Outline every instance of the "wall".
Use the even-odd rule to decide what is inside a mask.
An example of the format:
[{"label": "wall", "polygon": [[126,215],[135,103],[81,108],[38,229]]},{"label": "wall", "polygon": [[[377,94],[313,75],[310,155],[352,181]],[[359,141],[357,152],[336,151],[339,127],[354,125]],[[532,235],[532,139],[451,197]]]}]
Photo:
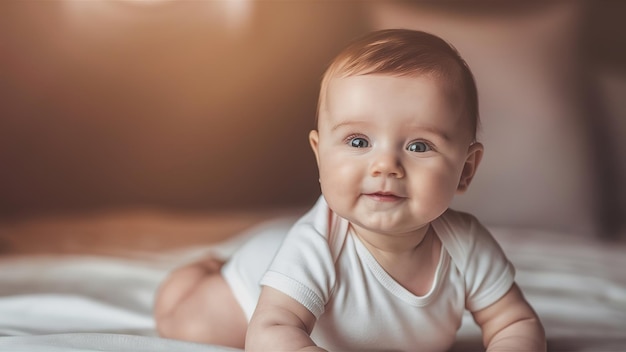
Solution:
[{"label": "wall", "polygon": [[[458,207],[473,211],[489,224],[576,230],[620,233],[626,213],[626,188],[621,184],[626,174],[624,107],[626,92],[626,27],[618,14],[625,10],[621,1],[592,1],[508,2],[495,5],[490,1],[431,3],[393,1],[391,8],[381,9],[378,2],[284,1],[54,1],[5,1],[0,6],[0,219],[25,218],[36,215],[90,212],[99,210],[144,208],[198,212],[219,209],[300,206],[310,204],[318,195],[317,174],[306,136],[314,124],[319,79],[328,61],[349,40],[373,28],[443,23],[436,16],[453,21],[440,30],[471,58],[480,84],[487,155],[471,194],[457,202]],[[497,96],[509,90],[513,95],[525,76],[530,94]],[[524,153],[525,145],[544,148],[541,164],[531,152]],[[527,134],[514,133],[532,125],[526,117],[544,125]],[[541,120],[558,114],[583,116],[575,120]],[[492,65],[480,60],[481,53],[501,54]],[[514,43],[504,35],[520,36],[530,31],[534,34]],[[544,33],[527,18],[543,19]],[[521,117],[500,118],[525,111],[534,112]],[[514,58],[506,43],[522,55]],[[534,170],[525,179],[520,170]],[[518,176],[514,183],[505,170]],[[466,35],[457,38],[456,26]],[[546,83],[545,76],[560,78]],[[522,31],[515,23],[530,26]]]}]

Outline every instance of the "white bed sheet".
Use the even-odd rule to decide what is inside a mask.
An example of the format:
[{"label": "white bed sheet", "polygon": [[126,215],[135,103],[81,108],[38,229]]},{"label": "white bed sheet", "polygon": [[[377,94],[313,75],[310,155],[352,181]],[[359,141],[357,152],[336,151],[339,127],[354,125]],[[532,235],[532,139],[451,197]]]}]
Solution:
[{"label": "white bed sheet", "polygon": [[[95,256],[25,256],[0,258],[0,337],[0,351],[231,351],[224,347],[203,345],[163,339],[157,336],[151,313],[155,291],[169,270],[208,253],[226,257],[247,237],[260,230],[284,231],[290,225],[291,219],[281,219],[262,225],[219,245],[157,254],[137,254],[131,259]],[[626,249],[623,245],[607,244],[571,235],[538,231],[491,228],[494,234],[517,268],[517,281],[540,316],[546,328],[551,351],[626,351]],[[479,346],[479,331],[467,315],[455,350],[471,350]]]}]

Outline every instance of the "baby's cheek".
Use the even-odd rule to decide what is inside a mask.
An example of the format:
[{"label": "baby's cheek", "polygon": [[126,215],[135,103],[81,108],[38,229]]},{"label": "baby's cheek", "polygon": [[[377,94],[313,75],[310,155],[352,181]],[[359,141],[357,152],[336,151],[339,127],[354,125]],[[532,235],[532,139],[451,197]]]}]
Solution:
[{"label": "baby's cheek", "polygon": [[333,165],[332,170],[328,170],[332,173],[332,176],[336,182],[347,183],[354,181],[357,177],[358,172],[358,168],[353,165],[346,163],[337,163]]},{"label": "baby's cheek", "polygon": [[443,170],[430,172],[423,177],[419,177],[413,182],[417,182],[416,186],[424,198],[432,205],[437,204],[443,206],[447,206],[447,203],[450,202],[456,191],[458,181],[454,176],[454,172],[447,172]]},{"label": "baby's cheek", "polygon": [[360,188],[361,182],[358,176],[358,172],[354,166],[344,162],[334,162],[336,163],[328,162],[323,165],[321,173],[322,192],[327,200],[339,206],[347,206],[353,199]]},{"label": "baby's cheek", "polygon": [[352,178],[357,172],[358,166],[357,164],[338,155],[332,153],[328,153],[328,155],[324,159],[321,166],[328,179],[341,180],[347,178]]},{"label": "baby's cheek", "polygon": [[436,187],[439,191],[439,197],[440,201],[444,203],[445,207],[449,206],[449,204],[453,198],[456,193],[459,181],[455,176],[453,171],[449,173],[441,174],[437,179],[437,183]]}]

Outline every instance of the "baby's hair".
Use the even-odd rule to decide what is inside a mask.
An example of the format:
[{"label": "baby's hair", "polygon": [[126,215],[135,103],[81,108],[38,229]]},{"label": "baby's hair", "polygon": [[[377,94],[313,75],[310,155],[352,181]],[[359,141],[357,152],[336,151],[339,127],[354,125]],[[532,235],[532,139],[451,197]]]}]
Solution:
[{"label": "baby's hair", "polygon": [[468,65],[453,46],[435,35],[420,31],[404,29],[386,29],[372,32],[354,41],[338,54],[330,64],[323,76],[318,104],[318,116],[323,106],[329,82],[332,78],[371,74],[385,74],[401,76],[427,74],[447,80],[454,85],[460,83],[464,94],[467,111],[473,131],[474,140],[479,126],[478,101],[478,93],[473,75]]}]

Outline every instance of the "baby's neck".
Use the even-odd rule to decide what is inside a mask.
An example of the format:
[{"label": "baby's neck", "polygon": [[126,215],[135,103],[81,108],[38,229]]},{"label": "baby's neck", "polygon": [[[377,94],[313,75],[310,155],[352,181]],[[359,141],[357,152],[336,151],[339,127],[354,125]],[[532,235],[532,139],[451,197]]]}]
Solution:
[{"label": "baby's neck", "polygon": [[391,276],[401,285],[414,294],[421,296],[429,292],[434,280],[435,273],[440,257],[441,243],[432,227],[427,225],[422,233],[417,233],[411,236],[390,237],[386,235],[374,234],[363,231],[357,227],[353,227],[355,234],[386,272]]},{"label": "baby's neck", "polygon": [[410,233],[402,234],[384,234],[376,233],[360,227],[351,223],[354,232],[364,244],[371,253],[378,259],[378,255],[385,257],[393,258],[412,257],[416,255],[421,255],[424,245],[428,241],[428,237],[434,235],[434,231],[430,225],[427,225],[422,228]]}]

